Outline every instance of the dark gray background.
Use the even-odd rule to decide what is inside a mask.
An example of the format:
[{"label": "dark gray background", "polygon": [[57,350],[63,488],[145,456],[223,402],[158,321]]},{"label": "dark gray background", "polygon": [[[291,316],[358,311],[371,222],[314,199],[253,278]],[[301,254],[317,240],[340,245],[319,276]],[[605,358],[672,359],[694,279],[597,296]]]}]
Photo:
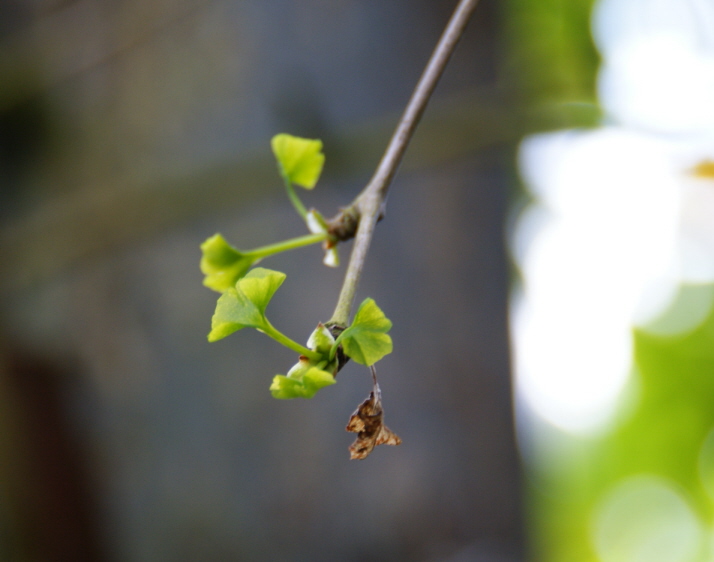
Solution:
[{"label": "dark gray background", "polygon": [[[501,97],[498,3],[482,0],[390,193],[386,219],[379,224],[357,299],[372,296],[393,321],[394,353],[378,364],[387,424],[404,439],[399,448],[378,447],[366,461],[348,461],[346,421],[371,388],[368,370],[352,363],[313,400],[275,401],[267,390],[273,375],[291,367],[295,355],[248,329],[210,346],[205,340],[217,294],[201,286],[199,243],[217,231],[243,249],[304,233],[304,227],[285,197],[269,151],[269,138],[279,131],[324,139],[327,161],[323,180],[303,200],[330,216],[354,197],[365,183],[455,3],[422,0],[95,1],[2,1],[0,7],[0,258],[3,263],[0,340],[0,452],[6,459],[1,470],[0,547],[6,560],[507,561],[522,560],[523,542],[519,470],[513,435],[506,319],[508,272],[503,240],[508,194],[513,183],[511,137],[503,120],[482,101]],[[289,275],[267,311],[272,323],[301,342],[332,313],[351,246],[341,248],[342,269],[325,269],[318,248],[303,249],[261,263]]]}]

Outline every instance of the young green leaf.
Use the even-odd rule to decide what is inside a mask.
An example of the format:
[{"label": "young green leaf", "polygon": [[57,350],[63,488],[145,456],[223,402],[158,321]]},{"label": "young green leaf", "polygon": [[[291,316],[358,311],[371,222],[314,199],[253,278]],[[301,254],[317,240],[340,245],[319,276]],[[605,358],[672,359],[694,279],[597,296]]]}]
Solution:
[{"label": "young green leaf", "polygon": [[234,287],[236,281],[244,275],[257,260],[254,256],[244,254],[232,246],[218,233],[201,243],[202,257],[200,263],[200,267],[205,276],[203,284],[207,287],[219,292],[222,292]]},{"label": "young green leaf", "polygon": [[273,397],[280,399],[303,398],[312,398],[318,390],[326,386],[333,385],[336,381],[334,375],[313,365],[305,358],[301,358],[299,362],[289,371],[287,376],[281,375],[276,375],[270,387]]},{"label": "young green leaf", "polygon": [[211,323],[211,330],[208,336],[208,341],[213,342],[217,341],[247,326],[251,326],[260,325],[262,319],[252,302],[249,301],[242,292],[235,289],[228,289],[218,299]]},{"label": "young green leaf", "polygon": [[323,323],[318,323],[317,327],[311,334],[307,342],[307,345],[310,349],[320,353],[327,357],[335,341],[334,337],[328,328]]},{"label": "young green leaf", "polygon": [[330,374],[313,366],[304,376],[302,380],[299,380],[281,375],[276,375],[270,387],[271,393],[274,398],[281,399],[304,398],[311,398],[323,387],[335,384],[335,378]]},{"label": "young green leaf", "polygon": [[218,300],[212,320],[212,329],[208,336],[210,342],[217,341],[244,327],[252,327],[265,330],[269,325],[265,317],[266,307],[275,292],[283,282],[286,277],[283,273],[262,268],[256,268],[237,281],[235,288],[231,288],[225,291]]},{"label": "young green leaf", "polygon": [[391,352],[393,347],[391,337],[386,333],[391,329],[392,323],[384,314],[373,299],[369,298],[362,302],[351,325],[341,334],[338,340],[342,345],[346,355],[363,365],[372,365]]},{"label": "young green leaf", "polygon": [[298,397],[311,398],[321,388],[335,383],[335,374],[338,368],[338,359],[329,360],[330,351],[335,343],[335,339],[327,327],[320,322],[309,338],[307,344],[311,352],[316,356],[312,358],[302,355],[294,366],[288,371],[287,376],[281,375],[276,375],[273,380],[270,389],[275,398],[285,399]]},{"label": "young green leaf", "polygon": [[286,277],[284,273],[260,267],[257,267],[252,270],[244,277],[238,281],[237,288],[240,288],[251,302],[253,302],[263,316],[267,306],[274,294],[284,281]]},{"label": "young green leaf", "polygon": [[325,157],[322,152],[322,142],[318,140],[306,139],[283,133],[274,136],[271,141],[272,149],[284,176],[289,182],[308,189],[313,189],[320,176],[324,163]]}]

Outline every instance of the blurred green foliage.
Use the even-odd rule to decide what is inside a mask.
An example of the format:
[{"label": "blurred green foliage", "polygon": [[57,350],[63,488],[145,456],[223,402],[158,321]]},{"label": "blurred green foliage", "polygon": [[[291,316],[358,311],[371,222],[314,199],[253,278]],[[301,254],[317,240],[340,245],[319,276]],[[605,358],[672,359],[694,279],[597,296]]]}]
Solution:
[{"label": "blurred green foliage", "polygon": [[[596,554],[595,541],[597,515],[609,493],[631,477],[653,476],[673,486],[694,513],[702,532],[710,527],[714,510],[711,481],[714,475],[709,435],[714,427],[714,312],[711,307],[705,321],[689,332],[665,336],[641,328],[634,332],[635,367],[629,400],[623,402],[619,420],[609,432],[596,438],[566,438],[558,454],[541,456],[536,465],[530,490],[533,542],[538,559],[553,562],[593,561],[604,560]],[[710,542],[703,539],[697,542],[691,555],[682,555],[681,561],[711,561]],[[714,293],[714,286],[702,286],[691,289],[684,288],[666,315],[671,315],[687,305],[687,290]],[[649,539],[644,528],[639,539],[644,545]]]},{"label": "blurred green foliage", "polygon": [[529,103],[561,103],[586,102],[595,103],[595,79],[599,58],[590,33],[590,17],[594,0],[510,0],[506,5],[506,15],[504,26],[508,43],[506,69],[513,87],[511,91],[518,92]]},{"label": "blurred green foliage", "polygon": [[[709,539],[714,510],[714,446],[710,432],[714,429],[714,313],[711,308],[692,310],[689,290],[685,287],[666,315],[670,317],[693,315],[704,319],[695,328],[667,336],[645,328],[633,331],[634,353],[633,373],[615,420],[607,430],[592,436],[569,435],[547,425],[529,428],[533,441],[528,444],[527,504],[533,560],[545,562],[654,562],[701,562],[714,559],[714,548]],[[559,124],[564,128],[597,124],[600,118],[596,97],[596,81],[599,58],[589,29],[594,0],[512,0],[506,4],[504,23],[507,44],[505,66],[509,90],[515,93],[516,103],[563,116]],[[660,483],[692,513],[697,538],[674,555],[657,548],[667,542],[666,531],[655,537],[647,537],[647,521],[623,521],[622,532],[612,540],[617,543],[604,553],[598,550],[598,525],[608,499],[625,484],[635,482],[641,477]],[[650,508],[644,501],[632,507],[633,513]],[[714,293],[714,286],[701,286],[692,290]]]},{"label": "blurred green foliage", "polygon": [[595,0],[511,0],[505,4],[505,14],[503,28],[506,45],[503,69],[505,76],[505,88],[513,97],[512,102],[515,107],[525,107],[535,110],[539,122],[549,129],[596,126],[601,121],[601,114],[596,98],[596,74],[600,59],[590,32],[590,17]]}]

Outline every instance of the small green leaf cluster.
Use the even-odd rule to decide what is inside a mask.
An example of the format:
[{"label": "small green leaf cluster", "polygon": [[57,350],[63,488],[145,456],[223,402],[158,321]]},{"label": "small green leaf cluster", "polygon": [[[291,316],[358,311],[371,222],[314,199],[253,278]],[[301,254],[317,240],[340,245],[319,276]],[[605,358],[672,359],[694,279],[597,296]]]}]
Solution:
[{"label": "small green leaf cluster", "polygon": [[305,347],[285,336],[270,323],[265,312],[269,302],[286,277],[284,273],[257,267],[236,282],[235,287],[227,289],[218,300],[207,340],[214,342],[246,327],[252,327],[264,333],[299,354],[299,361],[284,375],[276,375],[270,388],[274,398],[310,398],[322,387],[334,384],[338,368],[337,350],[340,344],[348,357],[363,365],[372,365],[392,351],[392,340],[387,333],[392,325],[373,300],[369,298],[362,302],[351,325],[335,338],[326,326],[320,323],[311,335]]},{"label": "small green leaf cluster", "polygon": [[312,352],[321,354],[318,359],[301,356],[297,364],[286,375],[276,375],[270,388],[274,398],[312,397],[320,388],[334,383],[338,368],[337,350],[341,344],[346,355],[362,365],[371,366],[392,351],[392,339],[387,333],[392,325],[372,298],[368,298],[362,302],[352,323],[336,339],[324,325],[320,323],[307,342]]},{"label": "small green leaf cluster", "polygon": [[295,192],[293,184],[312,190],[319,179],[324,163],[321,141],[280,134],[273,137],[271,144],[288,195],[296,209],[304,220],[311,234],[247,251],[241,251],[231,245],[219,234],[210,237],[201,245],[202,255],[200,267],[205,276],[204,285],[220,293],[213,316],[208,341],[214,342],[246,327],[257,329],[299,354],[299,361],[284,375],[275,375],[270,390],[275,398],[312,397],[321,388],[334,384],[339,365],[337,353],[340,346],[346,356],[361,364],[370,366],[392,351],[392,341],[387,333],[392,325],[372,299],[366,299],[360,306],[351,325],[346,327],[335,337],[329,329],[320,323],[310,336],[306,347],[289,338],[274,327],[266,316],[267,305],[287,277],[284,273],[254,266],[264,258],[277,253],[321,242],[326,251],[324,263],[335,268],[339,262],[336,248],[337,240],[330,235],[327,220],[315,209],[307,211]]},{"label": "small green leaf cluster", "polygon": [[304,221],[311,234],[294,238],[248,251],[242,251],[232,246],[219,234],[212,235],[201,245],[202,255],[200,267],[204,275],[204,285],[220,293],[229,289],[255,265],[266,257],[282,252],[317,243],[323,243],[325,253],[324,264],[334,268],[340,265],[336,247],[338,241],[330,234],[328,223],[320,213],[314,209],[307,211],[294,190],[293,184],[309,189],[313,189],[321,174],[325,159],[321,141],[301,138],[285,134],[279,134],[272,138],[271,144],[277,161],[279,174],[283,178],[288,196]]},{"label": "small green leaf cluster", "polygon": [[338,366],[336,357],[330,358],[330,352],[335,344],[335,339],[327,327],[320,323],[311,335],[307,343],[310,350],[320,354],[316,360],[304,355],[300,356],[298,362],[288,371],[287,375],[276,375],[270,387],[273,397],[281,399],[298,398],[296,397],[311,398],[321,388],[334,384]]}]

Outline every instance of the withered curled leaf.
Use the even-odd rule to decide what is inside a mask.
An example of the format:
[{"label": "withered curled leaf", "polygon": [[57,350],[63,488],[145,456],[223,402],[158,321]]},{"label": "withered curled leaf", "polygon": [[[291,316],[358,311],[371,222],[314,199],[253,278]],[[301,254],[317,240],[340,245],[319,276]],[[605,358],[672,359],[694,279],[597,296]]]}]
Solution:
[{"label": "withered curled leaf", "polygon": [[357,438],[349,448],[350,460],[366,458],[372,451],[376,445],[384,444],[389,445],[400,445],[402,440],[383,423],[383,412],[381,398],[381,391],[377,382],[375,369],[372,365],[373,388],[368,399],[364,401],[352,415],[346,427],[346,431],[357,433]]}]

